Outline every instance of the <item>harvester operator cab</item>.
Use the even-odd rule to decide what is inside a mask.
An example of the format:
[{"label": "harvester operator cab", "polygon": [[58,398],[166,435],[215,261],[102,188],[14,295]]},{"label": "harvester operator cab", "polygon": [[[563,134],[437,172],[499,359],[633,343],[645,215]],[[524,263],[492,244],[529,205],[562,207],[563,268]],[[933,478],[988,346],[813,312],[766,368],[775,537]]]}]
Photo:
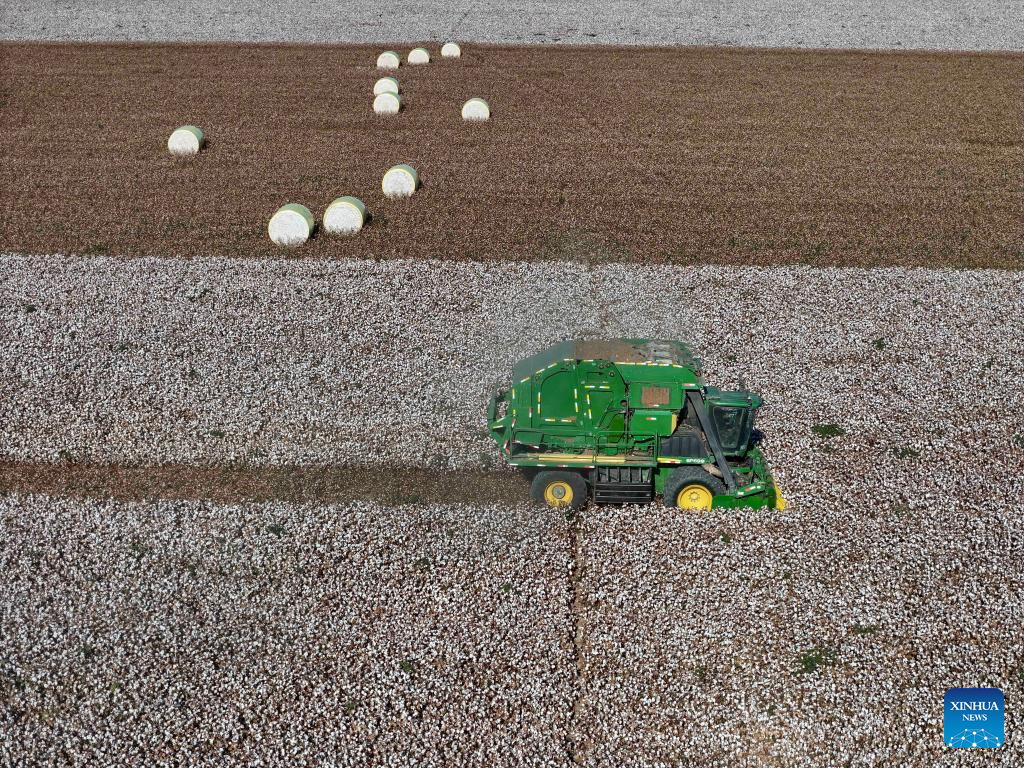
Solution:
[{"label": "harvester operator cab", "polygon": [[707,387],[705,397],[708,411],[717,432],[720,445],[727,456],[743,456],[750,446],[756,414],[762,403],[762,399],[757,395],[748,391],[724,391],[711,387]]}]

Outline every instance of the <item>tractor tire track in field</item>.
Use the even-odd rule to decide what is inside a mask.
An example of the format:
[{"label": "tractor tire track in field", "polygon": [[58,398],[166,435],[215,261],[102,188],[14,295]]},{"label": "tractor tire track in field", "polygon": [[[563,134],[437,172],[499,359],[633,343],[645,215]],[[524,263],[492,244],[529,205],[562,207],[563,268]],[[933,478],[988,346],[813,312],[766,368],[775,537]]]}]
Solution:
[{"label": "tractor tire track in field", "polygon": [[207,500],[219,503],[278,501],[297,503],[334,503],[363,500],[392,505],[427,503],[515,504],[525,502],[529,497],[528,483],[519,475],[508,471],[446,470],[412,467],[369,467],[347,466],[325,467],[265,467],[221,465],[202,466],[188,465],[137,466],[121,464],[54,463],[8,461],[0,463],[0,494],[39,494],[62,497],[110,499],[132,501],[163,499],[170,500]]}]

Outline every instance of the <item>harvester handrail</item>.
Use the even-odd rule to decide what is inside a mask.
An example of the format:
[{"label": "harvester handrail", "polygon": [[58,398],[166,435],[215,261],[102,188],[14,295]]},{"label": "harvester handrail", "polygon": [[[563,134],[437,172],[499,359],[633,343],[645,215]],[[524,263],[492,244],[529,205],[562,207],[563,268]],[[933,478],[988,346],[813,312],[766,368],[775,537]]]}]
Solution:
[{"label": "harvester handrail", "polygon": [[488,409],[488,424],[489,426],[497,420],[497,415],[498,407],[501,402],[507,402],[510,390],[505,390],[499,389],[494,393],[490,399]]}]

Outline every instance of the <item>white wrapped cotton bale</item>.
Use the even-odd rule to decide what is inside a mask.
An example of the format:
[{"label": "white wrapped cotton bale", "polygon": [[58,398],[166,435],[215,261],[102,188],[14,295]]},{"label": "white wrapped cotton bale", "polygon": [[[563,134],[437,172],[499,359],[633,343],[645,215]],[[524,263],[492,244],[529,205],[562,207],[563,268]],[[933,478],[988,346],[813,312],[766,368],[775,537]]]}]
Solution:
[{"label": "white wrapped cotton bale", "polygon": [[376,62],[376,66],[381,69],[397,69],[400,65],[400,57],[398,53],[394,51],[385,51],[379,55]]},{"label": "white wrapped cotton bale", "polygon": [[351,196],[344,196],[336,199],[329,205],[324,214],[323,225],[325,231],[332,234],[350,234],[358,232],[366,222],[366,209],[364,203],[358,198]]},{"label": "white wrapped cotton bale", "polygon": [[456,42],[447,42],[442,46],[441,55],[444,58],[459,58],[461,55],[461,48]]},{"label": "white wrapped cotton bale", "polygon": [[415,192],[418,186],[418,175],[414,168],[406,164],[400,164],[389,169],[385,174],[382,180],[382,190],[386,197],[393,198],[409,197]]},{"label": "white wrapped cotton bale", "polygon": [[297,246],[306,242],[311,235],[315,226],[315,220],[309,209],[300,204],[286,204],[277,210],[271,218],[268,225],[268,232],[271,240],[277,245],[289,247]]},{"label": "white wrapped cotton bale", "polygon": [[397,78],[386,76],[377,80],[373,89],[374,97],[385,93],[399,94],[399,84]]},{"label": "white wrapped cotton bale", "polygon": [[204,131],[193,125],[184,125],[173,131],[168,140],[167,145],[169,151],[176,156],[185,156],[197,154],[205,143]]},{"label": "white wrapped cotton bale", "polygon": [[412,49],[408,55],[407,60],[410,65],[417,65],[428,64],[430,61],[430,56],[428,51],[423,47]]},{"label": "white wrapped cotton bale", "polygon": [[469,121],[484,121],[489,120],[490,114],[490,109],[488,104],[483,98],[470,98],[463,106],[461,114],[463,119]]},{"label": "white wrapped cotton bale", "polygon": [[397,114],[400,110],[402,106],[402,101],[401,96],[393,93],[383,93],[378,95],[374,98],[373,107],[376,114]]}]

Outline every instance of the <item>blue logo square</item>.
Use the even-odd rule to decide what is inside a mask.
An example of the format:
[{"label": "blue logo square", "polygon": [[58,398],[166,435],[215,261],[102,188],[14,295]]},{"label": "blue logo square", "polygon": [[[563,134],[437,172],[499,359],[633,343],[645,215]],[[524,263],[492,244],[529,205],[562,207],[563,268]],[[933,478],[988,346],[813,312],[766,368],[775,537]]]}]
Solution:
[{"label": "blue logo square", "polygon": [[1004,697],[1002,691],[996,688],[953,688],[946,691],[944,702],[944,742],[947,747],[958,748],[998,748],[1005,742],[1004,718]]}]

